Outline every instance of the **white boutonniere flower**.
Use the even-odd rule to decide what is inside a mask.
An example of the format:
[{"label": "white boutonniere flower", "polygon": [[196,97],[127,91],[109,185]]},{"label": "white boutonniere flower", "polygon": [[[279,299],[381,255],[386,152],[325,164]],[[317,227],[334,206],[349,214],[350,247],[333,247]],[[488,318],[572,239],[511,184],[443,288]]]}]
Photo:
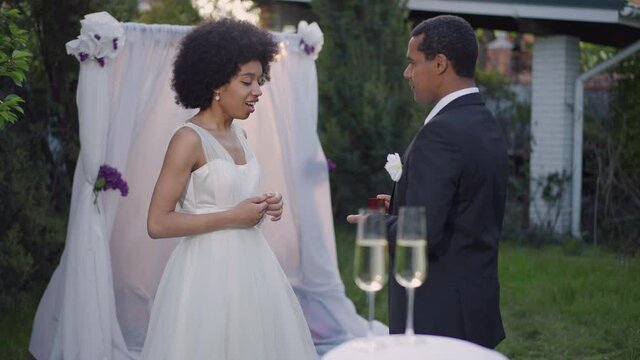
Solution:
[{"label": "white boutonniere flower", "polygon": [[394,182],[397,182],[401,178],[402,174],[402,166],[401,159],[398,153],[392,154],[387,154],[387,161],[385,165],[385,168]]}]

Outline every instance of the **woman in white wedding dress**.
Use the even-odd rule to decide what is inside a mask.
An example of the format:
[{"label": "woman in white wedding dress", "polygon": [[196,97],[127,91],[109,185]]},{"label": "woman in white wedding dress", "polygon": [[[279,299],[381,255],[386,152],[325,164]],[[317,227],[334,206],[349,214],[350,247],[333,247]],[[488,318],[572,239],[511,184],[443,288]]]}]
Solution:
[{"label": "woman in white wedding dress", "polygon": [[169,144],[163,165],[152,196],[148,219],[148,231],[152,238],[183,237],[167,264],[154,301],[149,327],[141,359],[238,360],[301,360],[317,358],[308,327],[297,299],[285,275],[260,231],[260,223],[266,216],[276,222],[282,214],[282,197],[276,193],[259,194],[259,166],[247,143],[243,131],[233,123],[234,119],[245,119],[252,113],[261,94],[260,86],[269,76],[269,65],[277,52],[277,47],[270,34],[246,22],[225,19],[198,26],[184,38],[174,65],[173,85],[178,103],[187,108],[200,108],[199,112],[176,131]]}]

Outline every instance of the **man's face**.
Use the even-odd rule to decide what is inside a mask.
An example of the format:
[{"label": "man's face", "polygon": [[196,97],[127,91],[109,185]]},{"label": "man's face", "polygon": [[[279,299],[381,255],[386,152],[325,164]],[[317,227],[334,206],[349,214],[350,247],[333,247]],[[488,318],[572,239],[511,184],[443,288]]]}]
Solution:
[{"label": "man's face", "polygon": [[430,103],[436,100],[435,90],[438,79],[436,68],[435,59],[431,60],[426,60],[423,52],[419,51],[418,47],[425,35],[422,34],[416,37],[411,37],[408,44],[407,55],[408,64],[403,74],[404,78],[408,80],[414,95],[414,100],[419,103]]}]

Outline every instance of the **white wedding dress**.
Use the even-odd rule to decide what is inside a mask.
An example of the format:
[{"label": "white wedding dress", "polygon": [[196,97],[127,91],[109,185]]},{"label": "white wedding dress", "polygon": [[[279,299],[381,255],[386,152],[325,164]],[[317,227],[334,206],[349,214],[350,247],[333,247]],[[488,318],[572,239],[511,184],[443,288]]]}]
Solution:
[{"label": "white wedding dress", "polygon": [[[301,308],[288,280],[258,227],[223,230],[187,237],[181,240],[168,261],[154,301],[149,327],[141,358],[148,360],[262,360],[296,360],[317,359],[317,355]],[[180,202],[181,212],[197,214],[217,212],[231,208],[244,199],[257,195],[259,187],[259,166],[244,137],[241,129],[234,124],[232,128],[244,149],[246,165],[237,165],[222,145],[207,131],[190,122],[183,125],[194,130],[200,137],[207,163],[193,172]]]}]

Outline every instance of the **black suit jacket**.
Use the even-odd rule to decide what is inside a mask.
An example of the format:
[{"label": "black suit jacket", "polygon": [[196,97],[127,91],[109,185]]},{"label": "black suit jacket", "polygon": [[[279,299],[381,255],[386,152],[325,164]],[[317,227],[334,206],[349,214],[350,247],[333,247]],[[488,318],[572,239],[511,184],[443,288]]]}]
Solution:
[{"label": "black suit jacket", "polygon": [[[390,247],[393,256],[399,206],[426,206],[428,254],[428,275],[425,283],[415,292],[414,325],[416,333],[447,336],[464,339],[492,349],[505,337],[499,307],[499,285],[497,273],[498,247],[505,207],[508,170],[507,152],[503,134],[496,120],[485,106],[479,94],[475,93],[459,97],[447,105],[427,124],[418,133],[402,155],[403,173],[394,188],[388,219]],[[404,333],[406,318],[406,291],[390,275],[390,333]]]}]

